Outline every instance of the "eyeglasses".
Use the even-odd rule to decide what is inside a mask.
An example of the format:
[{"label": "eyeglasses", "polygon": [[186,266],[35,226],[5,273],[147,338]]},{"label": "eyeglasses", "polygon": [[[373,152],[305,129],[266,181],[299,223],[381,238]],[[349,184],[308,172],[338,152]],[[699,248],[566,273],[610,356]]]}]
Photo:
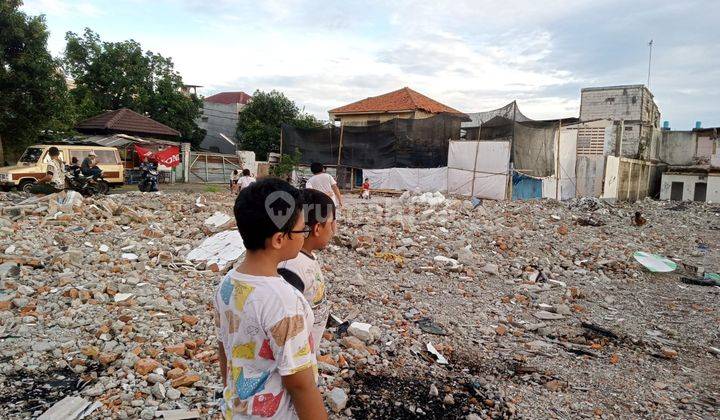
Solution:
[{"label": "eyeglasses", "polygon": [[295,233],[299,234],[303,234],[303,238],[307,238],[309,237],[312,230],[312,227],[307,225],[301,230],[292,230],[288,232],[288,234]]}]

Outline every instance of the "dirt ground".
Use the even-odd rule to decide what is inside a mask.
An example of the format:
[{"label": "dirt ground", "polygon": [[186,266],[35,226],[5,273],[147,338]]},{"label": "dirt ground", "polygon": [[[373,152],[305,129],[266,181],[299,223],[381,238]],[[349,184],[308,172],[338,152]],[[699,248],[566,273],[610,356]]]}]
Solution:
[{"label": "dirt ground", "polygon": [[[639,202],[610,204],[590,199],[568,201],[485,202],[476,208],[464,200],[406,196],[365,201],[348,197],[333,244],[320,254],[334,316],[342,323],[329,327],[320,349],[320,385],[335,418],[717,418],[720,413],[720,337],[718,305],[720,287],[686,284],[681,278],[696,278],[697,271],[720,272],[720,206],[702,203]],[[213,293],[221,274],[199,262],[188,263],[186,254],[215,232],[203,222],[217,211],[231,214],[232,198],[228,192],[188,191],[148,195],[132,192],[85,200],[80,207],[44,203],[22,206],[23,195],[0,194],[0,280],[0,415],[6,419],[36,416],[67,395],[79,395],[100,405],[91,418],[153,418],[159,409],[197,409],[204,418],[216,414],[219,377],[213,343],[216,338],[210,310]],[[651,273],[632,257],[637,250],[662,255],[678,264],[672,273]],[[378,330],[370,337],[356,337],[346,331],[351,322],[367,322]],[[428,342],[448,361],[444,365],[428,351]],[[347,396],[347,402],[329,397],[335,387]],[[647,223],[636,227],[632,222],[636,210]],[[169,379],[174,368],[185,380]],[[7,264],[20,264],[20,271],[12,271]],[[155,362],[147,372],[141,364]]]}]

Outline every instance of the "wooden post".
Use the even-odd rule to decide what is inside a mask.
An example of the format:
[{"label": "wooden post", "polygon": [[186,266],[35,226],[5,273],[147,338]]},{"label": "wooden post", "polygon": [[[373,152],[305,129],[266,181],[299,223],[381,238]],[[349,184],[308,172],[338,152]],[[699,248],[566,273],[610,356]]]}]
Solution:
[{"label": "wooden post", "polygon": [[478,140],[476,143],[476,147],[472,177],[471,194],[471,198],[475,197],[474,196],[475,185],[474,185],[476,177],[477,163],[478,154],[479,150],[479,145],[480,141]]},{"label": "wooden post", "polygon": [[344,128],[344,123],[341,122],[340,138],[339,142],[339,146],[337,163],[338,169],[340,166],[341,158],[343,142]]},{"label": "wooden post", "polygon": [[555,172],[556,176],[556,201],[560,199],[559,189],[560,171],[560,144],[561,122],[561,118],[558,123],[558,130],[557,141],[555,150],[556,164],[555,166],[556,168]]},{"label": "wooden post", "polygon": [[206,174],[205,182],[208,183],[209,181],[209,177],[208,160],[208,156],[209,155],[205,154],[205,176]]},{"label": "wooden post", "polygon": [[280,139],[280,155],[278,164],[282,162],[283,152],[283,133],[282,126],[281,124]]}]

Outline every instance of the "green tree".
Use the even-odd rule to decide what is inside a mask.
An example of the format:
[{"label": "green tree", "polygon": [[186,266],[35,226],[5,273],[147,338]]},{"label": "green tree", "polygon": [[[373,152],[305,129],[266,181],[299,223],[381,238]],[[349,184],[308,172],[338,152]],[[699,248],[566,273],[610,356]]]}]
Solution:
[{"label": "green tree", "polygon": [[67,70],[75,79],[76,88],[71,92],[81,119],[89,117],[110,109],[129,108],[139,113],[148,115],[152,118],[181,132],[183,141],[189,142],[194,146],[198,146],[206,133],[199,128],[196,121],[200,116],[202,101],[194,95],[187,96],[181,92],[183,81],[179,73],[175,71],[172,60],[150,51],[144,51],[139,43],[133,40],[118,42],[103,42],[98,35],[87,27],[83,35],[67,32],[66,37],[65,65]]},{"label": "green tree", "polygon": [[0,4],[0,163],[18,156],[28,145],[36,142],[42,133],[52,136],[57,136],[70,129],[74,119],[74,114],[59,61],[53,58],[47,48],[48,31],[43,16],[29,16],[18,10],[23,3],[19,0],[2,0]]},{"label": "green tree", "polygon": [[258,90],[254,94],[252,100],[240,111],[236,135],[240,142],[242,149],[254,151],[258,160],[266,160],[269,152],[280,152],[280,130],[281,124],[285,123],[304,128],[314,128],[323,126],[316,118],[311,115],[303,113],[294,102],[278,91],[263,92]]}]

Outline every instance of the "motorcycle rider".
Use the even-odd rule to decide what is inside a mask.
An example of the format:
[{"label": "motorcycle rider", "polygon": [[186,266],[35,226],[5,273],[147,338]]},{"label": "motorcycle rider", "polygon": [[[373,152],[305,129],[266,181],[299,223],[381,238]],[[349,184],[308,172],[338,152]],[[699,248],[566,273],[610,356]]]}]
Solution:
[{"label": "motorcycle rider", "polygon": [[73,178],[77,179],[78,176],[81,172],[81,168],[79,164],[78,165],[78,161],[77,157],[72,157],[71,160],[71,165],[67,166],[67,170]]},{"label": "motorcycle rider", "polygon": [[53,146],[48,149],[48,154],[51,159],[48,163],[46,174],[33,185],[30,191],[33,194],[41,194],[45,195],[55,193],[62,193],[65,189],[65,166],[61,159],[59,149]]},{"label": "motorcycle rider", "polygon": [[142,176],[141,185],[146,182],[150,182],[154,185],[148,185],[147,191],[157,191],[157,179],[150,180],[150,171],[157,171],[157,167],[146,155],[142,160],[140,167]]},{"label": "motorcycle rider", "polygon": [[83,175],[88,177],[91,176],[98,176],[103,172],[97,165],[97,159],[96,155],[94,151],[90,151],[87,157],[83,161],[81,165],[81,171]]}]

